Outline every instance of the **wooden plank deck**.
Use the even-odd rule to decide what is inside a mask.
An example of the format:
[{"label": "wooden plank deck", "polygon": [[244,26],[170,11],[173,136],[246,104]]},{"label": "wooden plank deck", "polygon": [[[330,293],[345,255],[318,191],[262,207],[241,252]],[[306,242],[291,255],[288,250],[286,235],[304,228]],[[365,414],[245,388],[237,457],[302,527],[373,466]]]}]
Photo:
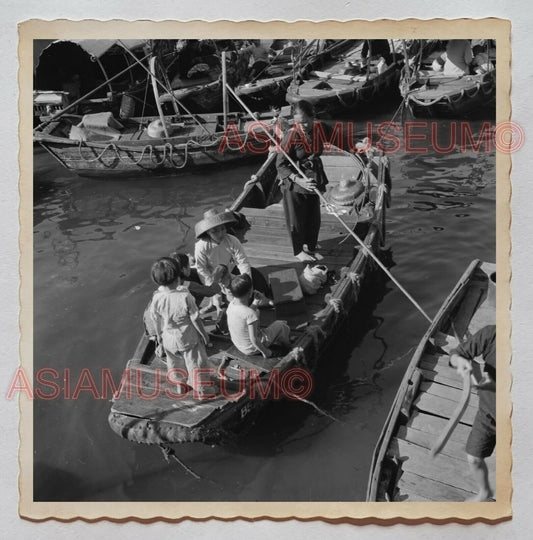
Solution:
[{"label": "wooden plank deck", "polygon": [[[284,212],[282,205],[278,203],[269,206],[267,210],[246,207],[241,209],[250,224],[250,228],[241,240],[246,253],[251,265],[259,270],[267,277],[269,273],[283,269],[292,268],[300,275],[307,264],[295,259],[290,238],[286,228]],[[321,264],[327,266],[328,270],[335,270],[338,276],[342,267],[349,266],[359,248],[352,237],[345,238],[347,232],[334,216],[322,210],[322,222],[319,236],[320,254],[324,257],[315,264]],[[313,320],[313,316],[325,307],[324,297],[331,289],[327,287],[321,289],[319,294],[305,297],[307,313],[284,317],[293,330],[298,329],[302,330],[305,323]],[[356,224],[353,216],[347,218],[348,223]]]},{"label": "wooden plank deck", "polygon": [[[135,378],[131,383],[135,386],[132,398],[129,398],[126,386],[113,406],[113,411],[118,413],[186,426],[193,426],[210,416],[215,410],[223,407],[228,400],[221,397],[208,401],[199,402],[190,396],[176,399],[168,399],[168,392],[175,392],[175,386],[166,381],[166,363],[152,356],[149,365],[140,365],[140,379]],[[243,212],[252,226],[241,240],[250,263],[264,274],[267,279],[269,274],[287,269],[294,269],[299,276],[306,265],[294,258],[291,241],[286,229],[283,209],[280,203],[265,209],[244,208]],[[340,244],[346,233],[333,216],[325,213],[319,239],[320,251],[325,257],[319,262],[338,272],[342,267],[350,264],[356,252],[355,241],[351,238]],[[332,289],[326,285],[317,295],[305,296],[302,300],[302,309],[294,312],[286,309],[280,318],[273,309],[260,309],[260,326],[265,327],[278,318],[286,320],[290,327],[292,335],[301,335],[309,323],[313,324],[317,315],[325,307],[324,295]],[[218,368],[224,354],[232,345],[228,339],[217,338],[212,335],[213,348],[209,349],[209,367]],[[207,331],[214,329],[214,313],[208,313],[203,318]],[[278,360],[258,358],[259,366],[272,365]],[[138,392],[151,398],[139,401]]]},{"label": "wooden plank deck", "polygon": [[[470,432],[471,426],[478,409],[479,400],[477,390],[473,389],[467,409],[440,454],[433,458],[430,454],[430,450],[454,413],[461,396],[462,388],[462,379],[455,370],[448,365],[448,357],[444,355],[424,354],[419,365],[422,376],[418,395],[414,402],[410,417],[407,423],[399,428],[389,448],[389,454],[401,463],[401,469],[395,501],[463,501],[476,492],[476,486],[470,473],[465,450],[465,444]],[[496,458],[494,453],[487,461],[491,486],[495,485]],[[461,310],[462,317],[480,300],[479,289],[476,288],[465,308]]]}]

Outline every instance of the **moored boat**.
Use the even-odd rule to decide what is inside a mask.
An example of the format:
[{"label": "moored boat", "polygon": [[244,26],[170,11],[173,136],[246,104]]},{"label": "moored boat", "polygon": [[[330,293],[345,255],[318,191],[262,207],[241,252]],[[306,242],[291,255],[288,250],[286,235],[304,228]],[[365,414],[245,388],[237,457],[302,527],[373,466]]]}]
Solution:
[{"label": "moored boat", "polygon": [[413,116],[418,117],[464,117],[476,114],[495,104],[496,92],[496,84],[495,71],[458,77],[444,75],[439,72],[432,72],[428,70],[419,73],[418,83],[405,94],[406,104]]},{"label": "moored boat", "polygon": [[[412,357],[396,396],[374,451],[367,490],[367,501],[463,501],[475,494],[477,487],[470,474],[464,446],[477,411],[478,401],[477,391],[474,386],[468,394],[462,378],[448,363],[450,351],[464,339],[487,325],[495,325],[495,264],[473,260],[439,310]],[[458,422],[440,453],[432,454],[440,435],[457,420]],[[493,454],[486,462],[494,486],[495,458]],[[480,366],[474,361],[474,374],[480,379]]]},{"label": "moored boat", "polygon": [[[82,116],[65,114],[34,132],[34,141],[40,144],[66,168],[81,176],[107,177],[119,175],[130,176],[176,173],[190,170],[196,167],[228,163],[258,155],[251,148],[250,144],[255,140],[254,132],[250,127],[252,119],[244,113],[231,113],[227,114],[225,128],[223,114],[197,115],[177,115],[161,117],[147,117],[129,118],[118,121],[109,113]],[[256,148],[264,147],[264,138],[256,142]],[[263,115],[261,119],[268,123],[274,116]],[[226,127],[231,124],[232,128],[227,138]]]},{"label": "moored boat", "polygon": [[362,52],[364,45],[363,41],[359,41],[355,47],[340,59],[326,67],[321,71],[311,71],[307,81],[296,80],[289,86],[286,98],[288,103],[293,104],[301,100],[306,100],[312,104],[317,115],[330,117],[340,113],[352,112],[381,104],[384,99],[389,99],[395,95],[399,97],[398,86],[403,61],[402,56],[394,52],[387,58],[388,64],[381,58],[370,58],[363,61]]},{"label": "moored boat", "polygon": [[[339,329],[348,312],[356,303],[372,267],[370,255],[356,243],[332,214],[332,210],[343,215],[344,220],[372,253],[377,254],[384,230],[385,211],[390,183],[388,159],[373,149],[365,155],[356,155],[334,148],[321,157],[329,182],[325,196],[329,204],[322,206],[322,224],[319,240],[323,257],[319,264],[326,266],[330,279],[314,294],[303,296],[299,279],[305,265],[294,257],[282,209],[275,165],[275,153],[271,154],[256,176],[248,183],[230,208],[246,217],[246,226],[233,230],[242,242],[250,263],[261,272],[270,284],[276,309],[260,309],[261,326],[266,326],[274,319],[287,320],[293,339],[290,350],[279,350],[270,358],[242,355],[226,339],[213,337],[213,348],[209,349],[209,368],[218,374],[223,367],[225,376],[219,380],[223,392],[213,399],[199,401],[191,394],[175,399],[170,394],[175,386],[166,381],[166,364],[154,354],[154,342],[143,335],[132,359],[127,364],[123,379],[125,383],[114,400],[109,417],[110,426],[118,435],[137,443],[162,444],[200,441],[212,443],[223,442],[226,437],[252,424],[256,414],[268,401],[261,392],[280,390],[294,374],[294,367],[311,377],[332,337]],[[204,320],[205,327],[213,329],[214,321]]]},{"label": "moored boat", "polygon": [[284,61],[274,61],[255,79],[235,87],[235,91],[245,104],[256,111],[265,110],[273,106],[282,106],[287,103],[286,98],[287,91],[296,74],[300,75],[302,73],[331,63],[331,58],[342,54],[348,49],[353,46],[356,40],[336,40],[329,44],[319,43],[324,40],[313,40],[301,54]]},{"label": "moored boat", "polygon": [[419,46],[418,58],[415,54],[413,65],[404,70],[403,78],[400,83],[400,91],[411,114],[416,117],[449,117],[458,118],[467,117],[489,112],[489,107],[494,107],[496,96],[496,90],[495,49],[490,47],[490,43],[486,46],[475,45],[474,50],[481,47],[484,52],[475,56],[468,68],[471,71],[464,74],[456,73],[445,72],[446,53],[423,41]]}]

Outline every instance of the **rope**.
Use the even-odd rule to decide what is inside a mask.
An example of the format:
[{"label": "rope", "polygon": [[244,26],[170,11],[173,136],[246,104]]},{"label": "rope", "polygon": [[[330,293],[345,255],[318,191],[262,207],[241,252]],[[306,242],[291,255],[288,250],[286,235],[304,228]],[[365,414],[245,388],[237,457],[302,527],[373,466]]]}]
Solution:
[{"label": "rope", "polygon": [[176,456],[175,450],[168,446],[163,444],[158,444],[163,454],[165,461],[169,464],[169,458],[171,457],[184,468],[185,471],[193,476],[196,480],[201,480],[201,477],[191,469]]},{"label": "rope", "polygon": [[[490,80],[483,82],[482,85],[481,84],[482,92],[486,95],[487,95],[493,91],[494,83],[493,85],[493,80]],[[484,87],[488,87],[488,91],[486,93]]]},{"label": "rope", "polygon": [[83,146],[83,141],[80,140],[78,146],[78,151],[80,159],[81,160],[88,162],[88,163],[97,161],[101,159],[101,158],[109,148],[113,148],[116,146],[112,143],[108,144],[101,153],[96,156],[96,157],[91,159],[86,157],[82,155],[81,150],[82,144]]},{"label": "rope", "polygon": [[[169,163],[176,169],[183,169],[186,165],[188,161],[188,149],[189,143],[184,145],[184,153],[183,162],[178,165],[174,159],[174,146],[170,143],[167,142],[163,147],[163,156],[161,160],[157,160],[154,155],[154,149],[152,145],[147,145],[143,147],[139,158],[137,159],[130,158],[124,159],[121,154],[121,150],[114,142],[107,145],[100,154],[93,158],[87,158],[82,154],[81,149],[84,143],[80,140],[78,147],[78,152],[81,160],[89,163],[97,161],[101,161],[103,165],[107,166],[102,159],[107,150],[111,148],[114,152],[116,157],[123,163],[129,165],[139,165],[143,159],[147,150],[149,153],[149,159],[154,165],[159,166],[163,164],[168,159]],[[167,154],[167,148],[168,150],[168,157]]]},{"label": "rope", "polygon": [[335,93],[339,101],[342,105],[343,107],[348,108],[349,108],[348,102],[347,104],[342,98],[340,94],[341,91],[335,91]]},{"label": "rope", "polygon": [[180,165],[176,165],[176,164],[173,157],[174,146],[169,143],[166,143],[170,146],[170,150],[169,161],[172,166],[177,169],[181,169],[185,168],[186,165],[188,160],[188,144],[185,145],[184,150],[183,163]]},{"label": "rope", "polygon": [[447,96],[444,95],[440,96],[434,100],[430,101],[422,101],[416,98],[411,94],[408,94],[407,97],[408,100],[413,102],[420,106],[427,107],[429,107],[437,103]]},{"label": "rope", "polygon": [[453,96],[449,96],[448,99],[450,102],[451,103],[457,103],[463,98],[464,94],[464,90],[463,88],[459,94],[459,96],[457,99],[453,99]]},{"label": "rope", "polygon": [[470,98],[474,98],[477,94],[479,91],[481,86],[478,81],[478,83],[476,83],[476,87],[473,89],[473,93],[469,93],[468,89],[467,91],[466,89],[466,95]]},{"label": "rope", "polygon": [[360,289],[361,285],[361,275],[356,272],[345,272],[343,276],[341,277],[348,277],[354,287]]},{"label": "rope", "polygon": [[330,294],[329,294],[325,296],[326,304],[327,306],[331,306],[336,316],[337,315],[345,314],[345,311],[342,299],[340,298],[335,297]]}]

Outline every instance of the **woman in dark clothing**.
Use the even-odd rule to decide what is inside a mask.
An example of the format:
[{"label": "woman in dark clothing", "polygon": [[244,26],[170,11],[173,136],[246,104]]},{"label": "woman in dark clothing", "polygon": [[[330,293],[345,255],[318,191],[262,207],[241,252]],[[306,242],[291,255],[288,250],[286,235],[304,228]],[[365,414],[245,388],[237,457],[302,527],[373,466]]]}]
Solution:
[{"label": "woman in dark clothing", "polygon": [[294,125],[284,136],[281,143],[281,148],[300,168],[305,174],[305,178],[292,166],[284,153],[280,152],[276,160],[277,169],[283,195],[283,203],[288,231],[291,236],[294,254],[300,261],[314,261],[322,258],[316,251],[321,221],[320,206],[320,200],[315,190],[323,192],[328,181],[324,172],[320,156],[323,151],[324,141],[321,135],[325,134],[320,125],[314,121],[314,112],[310,103],[302,100],[295,105],[294,114]]}]

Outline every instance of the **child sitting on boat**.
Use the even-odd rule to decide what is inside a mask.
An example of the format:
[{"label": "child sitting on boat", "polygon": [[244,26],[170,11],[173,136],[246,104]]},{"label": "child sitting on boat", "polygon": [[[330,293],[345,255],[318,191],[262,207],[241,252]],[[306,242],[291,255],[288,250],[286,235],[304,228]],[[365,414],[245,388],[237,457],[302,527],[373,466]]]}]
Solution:
[{"label": "child sitting on boat", "polygon": [[[196,395],[201,398],[208,397],[196,375],[196,370],[207,367],[207,359],[206,346],[210,345],[209,338],[203,326],[196,303],[186,287],[182,285],[181,269],[177,260],[169,257],[163,257],[154,263],[151,270],[151,278],[159,287],[154,295],[150,308],[150,312],[157,334],[157,341],[166,353],[168,370],[183,368],[181,358],[183,358],[188,376],[187,385],[195,390]],[[183,394],[189,390],[180,382],[177,390]]]},{"label": "child sitting on boat", "polygon": [[[220,289],[220,293],[216,294],[212,297],[212,304],[217,312],[217,322],[215,330],[215,335],[228,335],[227,308],[230,302],[234,300],[234,296],[231,290],[231,276],[227,266],[221,264],[216,267],[214,273],[215,277],[215,281],[218,285]],[[254,290],[252,296],[252,304],[256,307],[272,307],[274,302],[259,291]]]},{"label": "child sitting on boat", "polygon": [[242,354],[251,355],[259,353],[266,359],[273,354],[269,347],[275,344],[288,347],[290,343],[290,329],[285,321],[275,321],[264,330],[259,328],[259,318],[256,306],[253,305],[254,293],[251,278],[247,273],[233,278],[230,285],[230,290],[234,298],[230,303],[227,310],[227,320],[232,343]]}]

